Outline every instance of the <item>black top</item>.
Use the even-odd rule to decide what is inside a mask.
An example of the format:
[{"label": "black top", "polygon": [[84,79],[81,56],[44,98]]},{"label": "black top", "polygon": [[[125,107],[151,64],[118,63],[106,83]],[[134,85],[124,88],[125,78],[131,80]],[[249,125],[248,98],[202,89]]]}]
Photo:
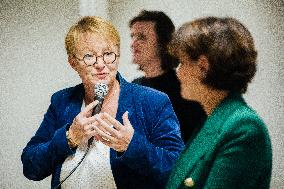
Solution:
[{"label": "black top", "polygon": [[205,112],[202,107],[198,102],[185,100],[181,97],[180,90],[181,90],[179,81],[174,70],[171,70],[157,77],[149,78],[141,77],[133,80],[132,83],[134,83],[153,88],[166,93],[169,97],[172,103],[175,112],[177,116],[180,123],[181,136],[183,140],[186,144],[190,138],[192,141],[193,134],[198,132],[204,123],[207,117]]}]

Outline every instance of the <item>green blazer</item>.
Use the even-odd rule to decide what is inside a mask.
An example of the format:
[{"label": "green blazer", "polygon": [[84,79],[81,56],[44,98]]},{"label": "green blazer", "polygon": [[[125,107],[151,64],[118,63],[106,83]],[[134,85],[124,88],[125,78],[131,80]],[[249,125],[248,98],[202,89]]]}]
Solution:
[{"label": "green blazer", "polygon": [[270,139],[265,125],[255,112],[247,105],[241,95],[237,94],[231,94],[219,104],[208,118],[204,125],[196,136],[191,142],[187,144],[186,148],[181,154],[173,169],[166,187],[167,189],[186,188],[192,188],[197,189],[201,188],[220,189],[268,189],[270,184],[272,165],[272,152]]}]

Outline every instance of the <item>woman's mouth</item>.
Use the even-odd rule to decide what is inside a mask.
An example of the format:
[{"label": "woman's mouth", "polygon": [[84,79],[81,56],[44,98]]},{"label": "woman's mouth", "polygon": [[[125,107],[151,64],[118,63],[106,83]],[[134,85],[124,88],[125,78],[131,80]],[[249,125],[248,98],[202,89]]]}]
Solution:
[{"label": "woman's mouth", "polygon": [[134,56],[140,54],[140,50],[133,50],[133,54]]},{"label": "woman's mouth", "polygon": [[101,80],[107,78],[105,77],[109,74],[105,73],[98,73],[97,72],[96,77]]}]

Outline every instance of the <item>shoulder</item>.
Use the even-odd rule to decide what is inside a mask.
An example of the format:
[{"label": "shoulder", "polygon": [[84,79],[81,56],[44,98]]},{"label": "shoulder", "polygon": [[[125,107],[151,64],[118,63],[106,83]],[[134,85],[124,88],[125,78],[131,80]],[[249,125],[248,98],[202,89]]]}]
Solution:
[{"label": "shoulder", "polygon": [[142,101],[147,104],[153,104],[151,105],[157,104],[161,104],[159,103],[169,101],[169,99],[167,95],[165,93],[152,88],[135,84],[131,83],[133,84],[130,84],[133,89],[133,98],[134,96],[135,100]]},{"label": "shoulder", "polygon": [[144,77],[140,77],[135,79],[130,83],[140,84],[144,83],[143,82]]},{"label": "shoulder", "polygon": [[248,155],[258,161],[259,164],[269,168],[271,166],[272,156],[272,149],[271,142],[268,130],[266,125],[257,113],[252,108],[247,105],[243,105],[234,111],[228,118],[223,125],[222,132],[219,144],[225,148],[223,149],[229,149],[230,151],[239,150]]},{"label": "shoulder", "polygon": [[259,128],[266,127],[263,121],[256,112],[256,111],[252,109],[252,108],[245,104],[237,108],[228,118],[226,122],[227,122],[227,125],[233,124],[231,125],[237,125],[241,127],[246,127],[249,125],[248,129],[254,129],[255,127]]},{"label": "shoulder", "polygon": [[222,130],[230,130],[235,131],[241,129],[246,128],[247,131],[252,130],[256,128],[261,129],[266,127],[264,123],[260,117],[258,115],[255,110],[252,109],[246,102],[242,95],[237,93],[232,93],[234,94],[231,94],[227,97],[216,107],[211,116],[209,116],[210,122],[215,122],[219,125],[221,126]]},{"label": "shoulder", "polygon": [[177,126],[176,125],[177,119],[173,109],[172,105],[168,96],[164,93],[159,91],[152,88],[141,86],[134,84],[133,85],[134,90],[133,95],[133,101],[135,105],[134,105],[136,109],[136,113],[140,116],[146,121],[148,125],[156,125],[159,120],[162,120],[170,118],[174,120],[172,123],[171,127]]},{"label": "shoulder", "polygon": [[262,146],[269,147],[271,144],[269,134],[267,127],[263,121],[260,117],[253,109],[246,105],[243,105],[234,111],[227,119],[224,124],[223,128],[223,132],[228,139],[230,139],[238,141],[245,141],[249,146],[249,143],[253,144],[256,146]]},{"label": "shoulder", "polygon": [[82,95],[80,94],[83,94],[84,89],[82,84],[80,84],[75,86],[62,89],[58,91],[53,94],[52,93],[51,99],[51,103],[54,103],[63,102],[73,98],[77,98],[78,97]]}]

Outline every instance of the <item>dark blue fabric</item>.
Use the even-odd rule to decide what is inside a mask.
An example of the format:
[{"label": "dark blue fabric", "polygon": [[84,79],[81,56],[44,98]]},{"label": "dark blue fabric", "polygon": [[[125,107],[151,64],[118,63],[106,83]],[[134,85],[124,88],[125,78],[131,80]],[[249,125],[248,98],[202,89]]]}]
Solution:
[{"label": "dark blue fabric", "polygon": [[[149,189],[154,188],[164,188],[173,165],[175,162],[184,146],[180,136],[180,131],[177,119],[169,99],[164,93],[145,87],[126,82],[118,73],[117,78],[120,83],[120,89],[119,104],[116,119],[122,123],[122,116],[125,111],[129,111],[129,118],[134,130],[134,135],[128,149],[122,155],[111,149],[110,159],[112,170],[116,184],[118,188],[145,188]],[[52,174],[52,187],[56,186],[59,182],[61,168],[62,164],[67,157],[77,152],[69,148],[65,134],[66,130],[71,124],[75,116],[80,112],[84,94],[84,89],[82,84],[73,87],[59,91],[52,95],[50,105],[38,130],[28,143],[24,149],[21,157],[24,175],[31,180],[41,180]]]}]

